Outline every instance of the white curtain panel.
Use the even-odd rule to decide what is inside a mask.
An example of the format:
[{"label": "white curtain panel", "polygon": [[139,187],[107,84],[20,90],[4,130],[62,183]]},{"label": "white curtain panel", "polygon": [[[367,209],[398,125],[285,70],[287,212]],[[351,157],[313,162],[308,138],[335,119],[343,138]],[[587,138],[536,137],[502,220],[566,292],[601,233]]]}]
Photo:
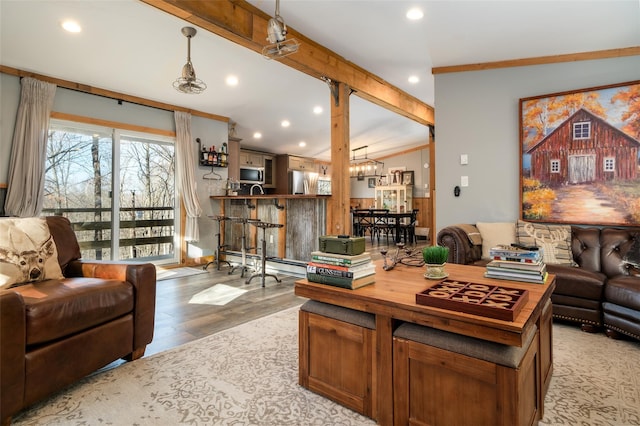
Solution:
[{"label": "white curtain panel", "polygon": [[56,88],[55,84],[47,83],[25,76],[21,81],[21,98],[17,114],[9,166],[8,187],[5,209],[7,216],[34,217],[41,213],[43,201],[46,151],[50,115],[53,105]]},{"label": "white curtain panel", "polygon": [[197,166],[195,158],[196,154],[193,150],[194,145],[191,136],[191,114],[185,112],[175,111],[174,114],[176,126],[176,166],[178,183],[177,187],[186,211],[185,241],[199,241],[199,236],[198,217],[201,215],[202,211],[197,194],[197,186],[194,171]]}]

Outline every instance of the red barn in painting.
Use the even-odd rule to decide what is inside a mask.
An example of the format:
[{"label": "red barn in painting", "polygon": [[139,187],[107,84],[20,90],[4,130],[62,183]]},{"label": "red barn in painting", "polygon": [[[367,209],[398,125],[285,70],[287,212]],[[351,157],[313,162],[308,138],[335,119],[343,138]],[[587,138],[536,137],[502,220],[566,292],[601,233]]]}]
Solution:
[{"label": "red barn in painting", "polygon": [[531,177],[551,185],[584,183],[617,179],[621,180],[634,179],[638,176],[638,152],[640,142],[624,133],[597,116],[582,108],[575,113],[526,152],[531,155]]}]

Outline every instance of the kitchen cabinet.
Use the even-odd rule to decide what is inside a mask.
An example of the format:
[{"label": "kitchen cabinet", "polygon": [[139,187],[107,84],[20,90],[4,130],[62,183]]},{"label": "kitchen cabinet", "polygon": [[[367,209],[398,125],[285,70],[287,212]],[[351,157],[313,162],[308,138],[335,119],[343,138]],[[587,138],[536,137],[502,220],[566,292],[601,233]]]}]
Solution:
[{"label": "kitchen cabinet", "polygon": [[317,172],[317,165],[313,159],[309,158],[293,156],[288,155],[288,170],[294,170],[310,172]]},{"label": "kitchen cabinet", "polygon": [[386,186],[375,186],[375,209],[387,209],[391,212],[397,213],[410,212],[413,208],[412,198],[413,186],[411,185],[390,185]]},{"label": "kitchen cabinet", "polygon": [[240,166],[264,167],[264,154],[254,151],[244,150],[240,149],[239,160]]},{"label": "kitchen cabinet", "polygon": [[268,188],[276,188],[276,165],[275,158],[271,155],[264,154],[263,158],[264,170],[264,182],[263,187]]}]

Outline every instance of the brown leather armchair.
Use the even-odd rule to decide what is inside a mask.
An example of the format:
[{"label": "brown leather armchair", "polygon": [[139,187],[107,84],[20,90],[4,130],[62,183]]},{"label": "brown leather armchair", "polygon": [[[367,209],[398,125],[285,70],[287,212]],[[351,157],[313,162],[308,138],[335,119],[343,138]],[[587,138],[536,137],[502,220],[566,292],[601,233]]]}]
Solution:
[{"label": "brown leather armchair", "polygon": [[10,424],[11,417],[22,409],[46,397],[92,372],[120,358],[135,360],[144,355],[146,345],[152,342],[155,316],[156,274],[154,265],[81,260],[79,246],[69,220],[63,217],[54,216],[45,218],[58,250],[58,261],[65,278],[61,280],[48,280],[0,291],[0,423]]}]

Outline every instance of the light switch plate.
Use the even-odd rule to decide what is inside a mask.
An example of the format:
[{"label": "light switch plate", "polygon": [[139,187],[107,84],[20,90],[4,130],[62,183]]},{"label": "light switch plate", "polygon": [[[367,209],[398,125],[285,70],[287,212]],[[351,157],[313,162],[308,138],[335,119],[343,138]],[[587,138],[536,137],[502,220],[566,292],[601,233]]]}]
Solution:
[{"label": "light switch plate", "polygon": [[468,163],[468,155],[466,154],[461,154],[460,157],[460,164],[463,165],[467,165]]},{"label": "light switch plate", "polygon": [[469,185],[469,181],[468,176],[461,176],[461,187],[468,187]]}]

